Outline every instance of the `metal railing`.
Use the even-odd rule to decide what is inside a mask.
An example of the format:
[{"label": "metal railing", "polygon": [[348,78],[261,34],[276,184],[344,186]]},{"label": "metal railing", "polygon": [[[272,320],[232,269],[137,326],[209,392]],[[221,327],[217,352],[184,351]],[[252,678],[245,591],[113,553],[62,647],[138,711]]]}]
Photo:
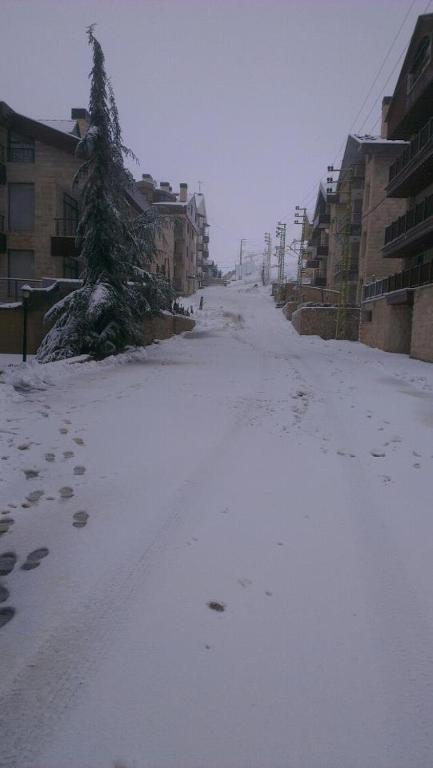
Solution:
[{"label": "metal railing", "polygon": [[78,220],[73,219],[55,218],[55,232],[56,236],[61,237],[75,237],[77,233]]},{"label": "metal railing", "polygon": [[433,139],[433,120],[431,117],[426,124],[421,129],[414,138],[390,167],[389,172],[389,183],[400,174],[402,170],[406,168],[411,162],[424,148]]},{"label": "metal railing", "polygon": [[429,262],[407,269],[363,286],[363,300],[369,299],[401,289],[418,287],[426,284],[433,283],[433,260]]},{"label": "metal railing", "polygon": [[429,195],[411,209],[405,214],[392,222],[385,230],[385,245],[386,245],[407,232],[411,229],[429,218],[433,215],[433,195]]},{"label": "metal railing", "polygon": [[19,301],[22,299],[21,289],[23,285],[28,285],[33,288],[41,288],[43,284],[43,279],[23,278],[0,278],[0,302]]}]

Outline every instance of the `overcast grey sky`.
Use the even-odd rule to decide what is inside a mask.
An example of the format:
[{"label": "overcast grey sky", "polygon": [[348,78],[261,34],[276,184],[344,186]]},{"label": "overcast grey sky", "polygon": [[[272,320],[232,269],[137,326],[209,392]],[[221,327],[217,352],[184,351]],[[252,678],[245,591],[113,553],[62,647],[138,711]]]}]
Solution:
[{"label": "overcast grey sky", "polygon": [[[277,219],[289,222],[289,240],[300,232],[292,224],[295,204],[313,204],[316,184],[334,159],[345,138],[407,10],[412,9],[354,131],[359,130],[377,97],[378,102],[361,131],[377,131],[383,86],[409,40],[418,15],[426,10],[426,0],[131,0],[1,0],[0,98],[20,113],[37,118],[69,118],[70,107],[88,106],[90,55],[84,28],[94,21],[114,86],[125,140],[141,160],[135,176],[148,171],[158,180],[169,180],[175,187],[184,180],[196,191],[201,179],[209,213],[212,257],[225,268],[234,265],[241,237],[247,237],[250,249],[262,248],[264,231],[274,233]],[[384,92],[391,94],[399,71],[398,65]]]}]

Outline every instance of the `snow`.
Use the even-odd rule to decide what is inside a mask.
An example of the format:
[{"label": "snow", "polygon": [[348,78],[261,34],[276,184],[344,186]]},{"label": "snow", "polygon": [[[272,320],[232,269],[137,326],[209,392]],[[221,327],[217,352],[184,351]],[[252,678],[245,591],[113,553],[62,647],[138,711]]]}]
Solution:
[{"label": "snow", "polygon": [[[0,763],[1,768],[106,768],[117,763],[126,768],[378,768],[430,768],[433,743],[433,591],[433,526],[431,499],[433,404],[433,366],[348,342],[298,336],[264,289],[237,281],[226,287],[211,287],[183,300],[194,307],[195,330],[143,350],[133,350],[100,363],[68,360],[41,366],[35,361],[10,367],[0,355],[0,406],[3,416],[0,433],[1,509],[16,521],[2,538],[0,552],[16,551],[18,565],[0,581],[11,595],[0,607],[15,606],[15,617],[0,629],[1,728]],[[20,569],[30,552],[45,547],[50,551],[37,568]],[[210,600],[226,605],[221,613],[208,608]],[[85,524],[73,514],[87,512]]]}]

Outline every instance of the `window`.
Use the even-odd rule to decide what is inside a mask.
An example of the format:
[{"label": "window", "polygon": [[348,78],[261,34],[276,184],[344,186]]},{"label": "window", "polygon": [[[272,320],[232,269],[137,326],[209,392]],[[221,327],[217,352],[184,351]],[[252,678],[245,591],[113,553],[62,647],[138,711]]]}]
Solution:
[{"label": "window", "polygon": [[34,278],[35,269],[34,268],[34,252],[31,250],[9,250],[8,255],[8,278],[19,278],[23,280]]},{"label": "window", "polygon": [[8,140],[8,161],[10,162],[33,163],[35,158],[34,139],[30,137],[26,137],[12,131],[10,130]]},{"label": "window", "polygon": [[34,227],[34,184],[19,183],[9,184],[9,231],[33,231]]},{"label": "window", "polygon": [[77,234],[76,233],[78,221],[78,204],[76,200],[67,194],[64,194],[63,203],[63,220],[62,224],[59,235],[73,237]]},{"label": "window", "polygon": [[413,88],[416,82],[430,61],[431,57],[431,42],[429,37],[425,36],[420,42],[416,51],[408,77],[408,92]]}]

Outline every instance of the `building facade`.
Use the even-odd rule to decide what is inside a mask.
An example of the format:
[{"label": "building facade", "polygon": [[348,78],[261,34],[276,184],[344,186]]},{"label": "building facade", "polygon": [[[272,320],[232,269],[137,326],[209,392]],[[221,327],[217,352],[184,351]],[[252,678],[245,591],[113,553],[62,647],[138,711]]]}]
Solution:
[{"label": "building facade", "polygon": [[75,157],[75,148],[86,126],[86,110],[72,110],[70,121],[37,121],[18,114],[2,101],[0,107],[0,299],[16,298],[23,281],[36,283],[44,278],[71,278],[78,276],[77,254],[75,247],[75,236],[78,219],[78,203],[77,192],[73,185],[73,180],[80,163]]},{"label": "building facade", "polygon": [[381,255],[384,262],[391,259],[400,264],[401,269],[363,287],[363,308],[360,339],[366,343],[391,351],[410,353],[415,358],[433,361],[433,14],[427,14],[419,17],[406,54],[393,96],[386,103],[386,134],[388,139],[405,141],[398,156],[390,166],[386,194],[390,200],[398,201],[403,210],[384,228]]}]

